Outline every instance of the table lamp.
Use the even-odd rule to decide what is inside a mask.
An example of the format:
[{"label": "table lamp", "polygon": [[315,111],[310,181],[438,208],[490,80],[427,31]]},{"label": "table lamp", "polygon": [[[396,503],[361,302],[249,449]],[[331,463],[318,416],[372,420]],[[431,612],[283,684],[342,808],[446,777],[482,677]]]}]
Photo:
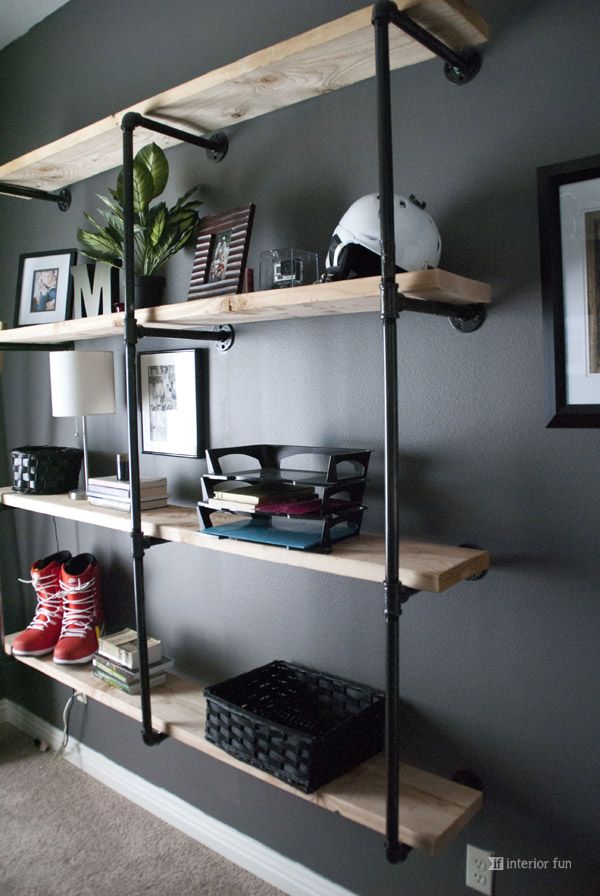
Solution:
[{"label": "table lamp", "polygon": [[82,417],[82,428],[84,479],[85,491],[71,492],[69,497],[83,499],[87,498],[88,483],[88,463],[86,425],[86,415],[115,414],[115,396],[113,351],[58,351],[50,354],[50,371],[52,406],[52,414],[56,417]]}]

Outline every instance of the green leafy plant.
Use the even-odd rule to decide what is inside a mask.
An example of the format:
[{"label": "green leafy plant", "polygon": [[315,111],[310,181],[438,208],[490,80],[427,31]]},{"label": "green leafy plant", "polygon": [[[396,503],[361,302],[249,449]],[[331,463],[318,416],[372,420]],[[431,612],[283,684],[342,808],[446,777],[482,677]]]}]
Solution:
[{"label": "green leafy plant", "polygon": [[[136,275],[151,276],[172,256],[187,244],[195,232],[198,219],[197,207],[202,203],[196,200],[187,201],[197,188],[192,188],[169,209],[164,201],[150,207],[151,202],[164,191],[169,177],[169,166],[164,152],[157,144],[151,143],[139,150],[133,161],[134,248],[134,266]],[[98,196],[106,208],[98,209],[104,220],[99,224],[88,214],[84,212],[86,220],[96,229],[92,230],[78,229],[78,238],[85,254],[92,259],[119,267],[123,265],[124,247],[123,171],[118,177],[116,190],[109,190],[110,197]]]}]

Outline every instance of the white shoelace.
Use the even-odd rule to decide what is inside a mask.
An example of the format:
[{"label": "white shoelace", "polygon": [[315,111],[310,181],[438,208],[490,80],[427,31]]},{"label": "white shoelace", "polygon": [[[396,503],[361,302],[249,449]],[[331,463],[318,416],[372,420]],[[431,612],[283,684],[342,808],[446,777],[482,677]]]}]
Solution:
[{"label": "white shoelace", "polygon": [[53,593],[49,593],[46,589],[56,584],[56,574],[41,575],[40,573],[32,572],[32,578],[28,580],[18,578],[21,583],[32,585],[36,593],[37,603],[34,618],[26,628],[42,631],[52,622],[61,615],[63,607],[63,598],[61,593],[58,589]]},{"label": "white shoelace", "polygon": [[95,596],[95,580],[91,579],[84,582],[79,581],[74,585],[69,585],[61,580],[59,584],[62,594],[60,599],[65,601],[61,637],[85,637],[87,631],[93,627],[94,623]]}]

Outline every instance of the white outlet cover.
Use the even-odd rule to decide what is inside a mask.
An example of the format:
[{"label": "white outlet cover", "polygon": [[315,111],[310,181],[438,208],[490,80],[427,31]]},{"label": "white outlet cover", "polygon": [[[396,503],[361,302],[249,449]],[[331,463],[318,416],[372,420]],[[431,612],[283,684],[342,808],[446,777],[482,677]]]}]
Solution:
[{"label": "white outlet cover", "polygon": [[492,896],[493,892],[493,871],[490,870],[490,859],[495,853],[487,851],[468,844],[466,856],[466,885],[474,890],[487,896]]}]

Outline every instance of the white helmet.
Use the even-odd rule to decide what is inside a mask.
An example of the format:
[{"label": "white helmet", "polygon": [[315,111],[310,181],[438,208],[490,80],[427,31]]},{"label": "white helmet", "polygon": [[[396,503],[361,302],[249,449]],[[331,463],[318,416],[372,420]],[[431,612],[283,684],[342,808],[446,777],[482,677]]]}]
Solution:
[{"label": "white helmet", "polygon": [[[380,274],[381,262],[379,199],[378,194],[369,194],[355,201],[345,213],[334,231],[327,256],[325,279],[331,280]],[[417,201],[413,195],[408,199],[394,193],[394,222],[396,267],[401,271],[414,271],[438,266],[441,250],[441,238],[433,219],[424,210],[425,204]]]}]

